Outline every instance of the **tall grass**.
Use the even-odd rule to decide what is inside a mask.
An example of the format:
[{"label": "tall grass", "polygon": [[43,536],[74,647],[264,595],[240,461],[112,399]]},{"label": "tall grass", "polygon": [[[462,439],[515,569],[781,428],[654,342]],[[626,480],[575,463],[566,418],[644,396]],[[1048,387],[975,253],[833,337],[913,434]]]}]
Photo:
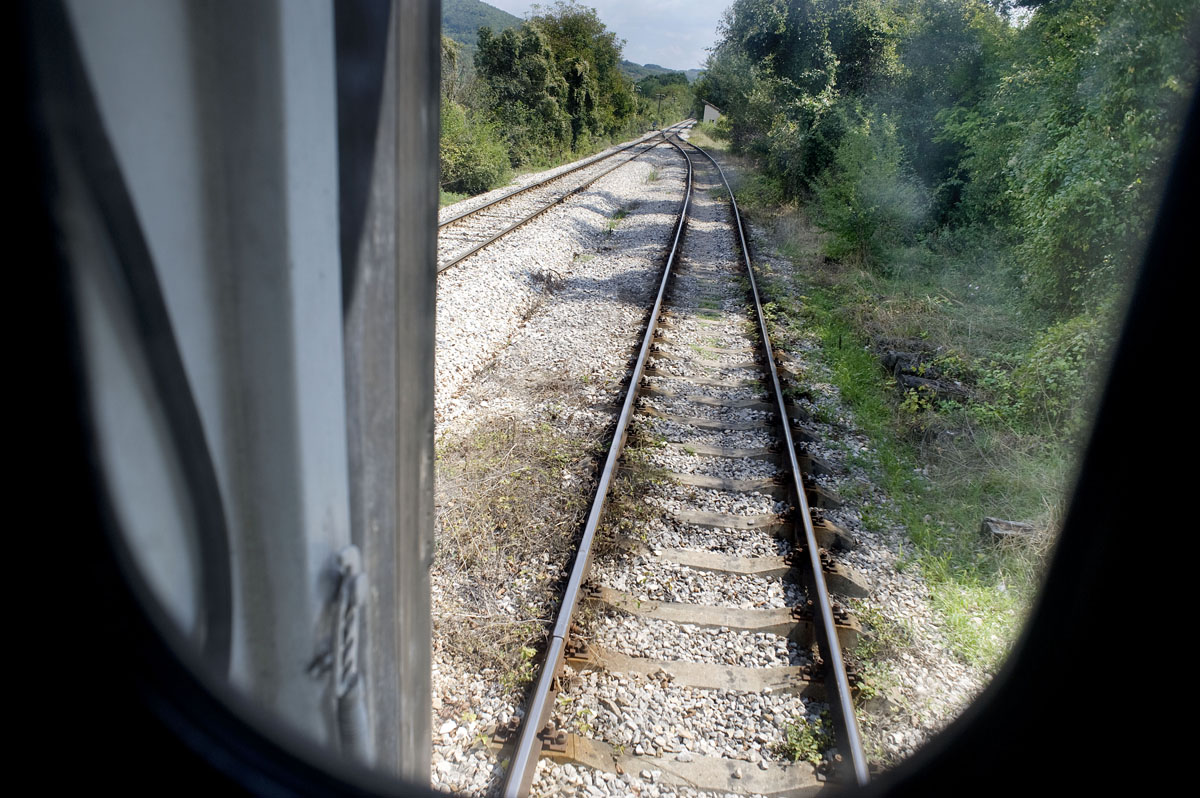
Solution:
[{"label": "tall grass", "polygon": [[[915,338],[946,356],[947,366],[969,380],[976,373],[971,364],[1005,358],[1037,332],[1015,301],[986,278],[987,264],[964,261],[938,271],[901,267],[888,274],[829,261],[822,253],[821,236],[799,208],[765,205],[761,196],[762,180],[747,176],[743,204],[758,223],[771,231],[770,247],[789,258],[789,271],[762,279],[779,340],[792,346],[814,336],[822,343],[819,352],[844,403],[853,411],[854,426],[871,440],[871,455],[849,454],[849,463],[866,469],[891,500],[886,506],[866,508],[863,519],[879,527],[902,528],[906,542],[899,566],[918,568],[930,586],[933,606],[941,613],[947,642],[961,659],[990,671],[998,667],[1014,639],[1037,590],[1075,458],[1074,441],[1049,422],[993,410],[997,398],[980,389],[978,407],[956,406],[952,403],[907,404],[881,363],[874,344],[881,340]],[[1031,521],[1039,533],[1022,543],[999,544],[979,534],[984,515]]]}]

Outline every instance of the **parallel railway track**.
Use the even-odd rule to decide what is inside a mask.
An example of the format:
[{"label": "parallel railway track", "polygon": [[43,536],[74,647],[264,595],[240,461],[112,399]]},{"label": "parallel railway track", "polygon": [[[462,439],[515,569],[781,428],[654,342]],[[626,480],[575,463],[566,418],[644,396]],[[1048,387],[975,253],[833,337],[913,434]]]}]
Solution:
[{"label": "parallel railway track", "polygon": [[601,178],[663,143],[667,133],[690,126],[689,120],[605,153],[598,155],[570,168],[457,214],[439,222],[437,268],[440,273],[454,266],[574,195],[585,190]]},{"label": "parallel railway track", "polygon": [[[672,140],[689,165],[687,183],[659,287],[542,666],[523,719],[496,733],[508,750],[506,797],[562,788],[542,760],[551,759],[585,771],[591,790],[634,772],[672,789],[771,794],[804,794],[821,789],[829,770],[787,760],[783,752],[788,724],[815,724],[819,715],[832,718],[838,755],[831,772],[841,781],[865,783],[868,777],[841,648],[855,637],[855,625],[831,597],[830,585],[849,594],[860,589],[852,576],[834,564],[823,550],[848,543],[848,536],[809,510],[822,496],[803,476],[811,460],[796,443],[802,434],[776,368],[741,216],[719,165],[698,147]],[[611,538],[618,525],[606,512],[629,434],[657,439],[652,457],[666,470],[666,487],[643,497],[663,510],[661,520],[642,525],[641,535]],[[639,627],[645,650],[609,640],[622,627]],[[682,640],[683,655],[670,658],[655,650],[658,640]],[[600,536],[608,535],[613,551],[596,557]],[[592,608],[586,624],[575,617],[582,606]],[[728,205],[711,195],[721,187],[731,199]],[[752,715],[728,718],[748,706]]]}]

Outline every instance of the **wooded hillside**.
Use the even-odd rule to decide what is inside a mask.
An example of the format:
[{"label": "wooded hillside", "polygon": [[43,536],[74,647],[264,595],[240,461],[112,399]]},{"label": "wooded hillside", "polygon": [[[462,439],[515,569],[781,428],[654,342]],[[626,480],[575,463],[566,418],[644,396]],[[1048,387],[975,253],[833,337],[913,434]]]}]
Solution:
[{"label": "wooded hillside", "polygon": [[[443,36],[442,91],[441,184],[444,191],[459,194],[481,193],[502,183],[514,168],[549,166],[598,149],[670,119],[675,122],[690,110],[693,96],[684,73],[665,73],[641,93],[621,68],[621,42],[593,10],[573,2],[559,2],[513,27],[495,30],[487,26],[479,28],[474,49]],[[671,89],[662,89],[662,80],[674,81]]]},{"label": "wooded hillside", "polygon": [[442,31],[443,35],[461,44],[474,48],[477,38],[477,33],[480,27],[487,27],[496,32],[521,26],[521,18],[478,0],[442,0]]}]

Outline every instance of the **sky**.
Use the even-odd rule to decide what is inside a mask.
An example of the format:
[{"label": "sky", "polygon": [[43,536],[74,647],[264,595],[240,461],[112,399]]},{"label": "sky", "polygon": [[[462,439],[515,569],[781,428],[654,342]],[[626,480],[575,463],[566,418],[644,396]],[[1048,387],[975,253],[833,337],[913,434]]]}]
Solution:
[{"label": "sky", "polygon": [[[705,50],[715,43],[717,25],[724,11],[733,0],[580,0],[580,5],[595,8],[601,20],[625,42],[623,57],[638,64],[654,63],[667,68],[680,70],[703,67],[708,54]],[[522,18],[530,11],[531,0],[483,0],[489,4]],[[553,5],[550,0],[541,3],[545,6]]]}]

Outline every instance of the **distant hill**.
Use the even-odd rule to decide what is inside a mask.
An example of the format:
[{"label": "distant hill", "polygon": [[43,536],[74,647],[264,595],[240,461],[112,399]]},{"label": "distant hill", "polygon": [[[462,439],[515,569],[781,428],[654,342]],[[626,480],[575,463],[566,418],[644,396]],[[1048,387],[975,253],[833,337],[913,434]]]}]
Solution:
[{"label": "distant hill", "polygon": [[704,72],[700,69],[678,70],[668,68],[655,64],[640,65],[627,60],[621,60],[620,67],[622,71],[636,82],[651,75],[664,74],[674,72],[683,72],[691,84]]},{"label": "distant hill", "polygon": [[636,82],[651,75],[657,74],[661,74],[672,71],[659,66],[650,64],[644,65],[640,65],[627,60],[620,61],[620,69],[628,76]]},{"label": "distant hill", "polygon": [[518,27],[524,20],[479,0],[442,0],[442,31],[444,35],[473,49],[477,41],[477,32],[480,27],[487,26],[497,33],[505,29]]}]

